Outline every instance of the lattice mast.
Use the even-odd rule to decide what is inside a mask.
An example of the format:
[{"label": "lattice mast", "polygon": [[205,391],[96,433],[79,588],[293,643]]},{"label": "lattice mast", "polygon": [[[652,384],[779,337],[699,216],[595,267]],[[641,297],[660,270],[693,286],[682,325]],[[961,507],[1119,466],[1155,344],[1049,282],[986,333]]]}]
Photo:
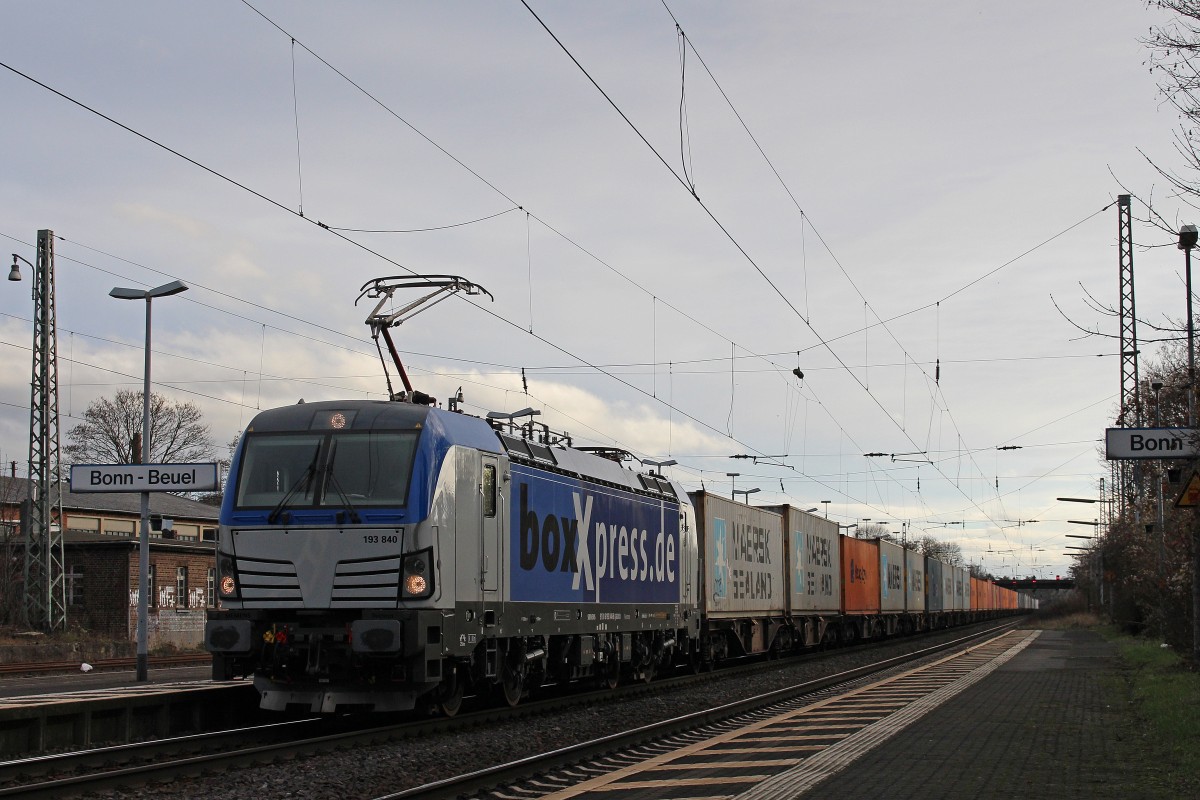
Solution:
[{"label": "lattice mast", "polygon": [[[1118,216],[1120,354],[1121,386],[1118,427],[1142,427],[1143,420],[1138,369],[1138,343],[1136,329],[1132,224],[1130,195],[1119,195],[1117,200]],[[1113,491],[1118,509],[1135,505],[1140,491],[1138,467],[1130,462],[1117,460],[1112,462],[1114,469]]]},{"label": "lattice mast", "polygon": [[56,524],[55,503],[59,506],[57,519],[61,520],[61,492],[58,371],[54,273],[54,238],[52,230],[38,230],[37,260],[33,283],[34,315],[30,420],[28,522],[25,526],[25,612],[27,625],[49,631],[65,627],[66,619],[63,537],[61,527]]}]

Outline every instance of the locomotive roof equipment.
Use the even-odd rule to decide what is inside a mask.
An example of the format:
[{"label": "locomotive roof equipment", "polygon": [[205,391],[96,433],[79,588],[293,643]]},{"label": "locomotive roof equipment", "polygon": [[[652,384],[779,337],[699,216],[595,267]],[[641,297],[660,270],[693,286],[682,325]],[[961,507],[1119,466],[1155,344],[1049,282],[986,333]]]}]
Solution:
[{"label": "locomotive roof equipment", "polygon": [[[436,401],[430,395],[414,390],[389,332],[390,327],[397,327],[418,314],[458,292],[471,296],[484,294],[494,301],[494,297],[486,289],[460,276],[432,274],[430,275],[392,276],[377,278],[362,285],[356,304],[365,297],[379,300],[365,321],[371,329],[383,366],[390,399],[422,405],[431,405]],[[429,293],[390,313],[380,313],[383,306],[391,300],[396,290],[408,288],[433,289]],[[380,334],[384,338],[390,355],[404,386],[404,392],[395,393],[379,341]]]}]

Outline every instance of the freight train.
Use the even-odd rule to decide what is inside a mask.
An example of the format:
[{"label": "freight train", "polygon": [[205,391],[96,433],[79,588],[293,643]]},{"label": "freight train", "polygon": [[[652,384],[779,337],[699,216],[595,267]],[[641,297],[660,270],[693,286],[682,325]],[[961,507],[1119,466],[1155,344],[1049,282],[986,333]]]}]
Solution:
[{"label": "freight train", "polygon": [[258,413],[242,436],[232,461],[216,542],[218,608],[210,612],[204,636],[217,680],[251,674],[265,709],[396,711],[428,704],[454,714],[466,693],[494,692],[514,706],[534,687],[549,683],[647,681],[666,668],[706,668],[733,657],[779,654],[830,644],[931,629],[1033,608],[1035,601],[885,540],[842,536],[835,522],[786,506],[756,507],[685,488],[660,474],[629,469],[621,451],[578,447],[533,421],[487,420],[420,402],[364,401],[304,403]]}]

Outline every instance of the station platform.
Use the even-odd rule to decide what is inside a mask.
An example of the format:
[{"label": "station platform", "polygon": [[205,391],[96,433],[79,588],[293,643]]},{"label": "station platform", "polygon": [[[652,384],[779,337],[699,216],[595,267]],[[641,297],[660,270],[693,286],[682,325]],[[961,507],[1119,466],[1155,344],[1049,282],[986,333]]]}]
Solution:
[{"label": "station platform", "polygon": [[1115,649],[1091,631],[1024,631],[1025,636],[1002,657],[907,709],[863,730],[738,796],[751,800],[877,797],[892,800],[962,797],[977,798],[1051,797],[1057,800],[1144,797],[1152,764],[1128,763],[1129,747],[1121,745],[1123,738],[1137,735],[1130,727]]}]

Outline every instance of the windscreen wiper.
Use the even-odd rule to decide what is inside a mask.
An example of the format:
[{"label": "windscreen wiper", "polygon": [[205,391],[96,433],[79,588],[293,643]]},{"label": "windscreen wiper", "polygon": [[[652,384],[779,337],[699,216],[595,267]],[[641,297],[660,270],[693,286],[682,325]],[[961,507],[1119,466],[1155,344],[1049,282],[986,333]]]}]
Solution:
[{"label": "windscreen wiper", "polygon": [[360,524],[361,520],[355,508],[342,488],[334,473],[334,464],[337,446],[336,437],[331,443],[329,457],[323,467],[327,483],[333,486],[345,509],[349,514],[351,522],[355,524]]},{"label": "windscreen wiper", "polygon": [[279,516],[302,485],[306,492],[312,485],[312,481],[316,474],[318,460],[322,443],[318,443],[311,462],[304,472],[300,477],[284,495],[279,502],[267,517],[267,524],[275,524]]}]

